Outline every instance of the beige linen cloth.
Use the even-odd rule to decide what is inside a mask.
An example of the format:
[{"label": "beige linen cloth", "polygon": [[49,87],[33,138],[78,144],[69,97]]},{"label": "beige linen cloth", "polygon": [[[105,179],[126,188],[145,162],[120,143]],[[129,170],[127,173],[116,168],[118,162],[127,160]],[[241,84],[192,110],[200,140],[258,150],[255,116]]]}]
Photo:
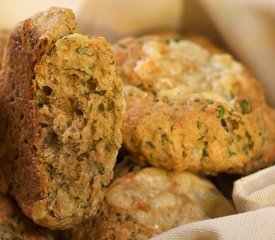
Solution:
[{"label": "beige linen cloth", "polygon": [[233,198],[234,203],[239,214],[197,222],[185,225],[171,230],[151,239],[152,240],[232,240],[275,240],[275,166],[273,166],[238,180],[234,183]]}]

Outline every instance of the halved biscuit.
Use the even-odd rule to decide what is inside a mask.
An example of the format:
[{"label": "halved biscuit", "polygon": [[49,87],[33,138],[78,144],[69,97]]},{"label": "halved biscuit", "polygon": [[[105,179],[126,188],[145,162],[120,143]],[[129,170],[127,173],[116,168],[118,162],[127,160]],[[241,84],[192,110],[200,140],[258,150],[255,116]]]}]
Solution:
[{"label": "halved biscuit", "polygon": [[103,197],[103,191],[112,178],[116,156],[121,144],[121,121],[124,104],[121,81],[116,78],[114,62],[107,42],[104,38],[96,37],[91,38],[75,33],[75,23],[73,15],[69,10],[53,8],[19,24],[12,33],[8,46],[4,66],[3,110],[7,126],[3,140],[3,147],[6,151],[1,159],[1,165],[8,187],[25,214],[39,224],[52,229],[67,229],[94,216]]}]

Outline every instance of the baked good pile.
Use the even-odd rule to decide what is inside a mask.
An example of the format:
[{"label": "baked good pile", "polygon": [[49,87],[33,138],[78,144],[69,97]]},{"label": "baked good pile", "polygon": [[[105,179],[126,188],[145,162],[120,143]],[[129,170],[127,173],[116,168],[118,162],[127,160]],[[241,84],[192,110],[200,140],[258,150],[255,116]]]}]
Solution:
[{"label": "baked good pile", "polygon": [[0,78],[0,229],[1,239],[89,239],[93,240],[114,239],[144,240],[177,226],[206,219],[235,214],[234,206],[206,176],[221,174],[248,174],[273,164],[275,159],[275,111],[267,105],[261,86],[243,65],[202,37],[184,36],[174,33],[161,33],[123,39],[111,45],[102,37],[89,37],[79,33],[74,14],[68,9],[53,7],[17,24],[5,42]]}]

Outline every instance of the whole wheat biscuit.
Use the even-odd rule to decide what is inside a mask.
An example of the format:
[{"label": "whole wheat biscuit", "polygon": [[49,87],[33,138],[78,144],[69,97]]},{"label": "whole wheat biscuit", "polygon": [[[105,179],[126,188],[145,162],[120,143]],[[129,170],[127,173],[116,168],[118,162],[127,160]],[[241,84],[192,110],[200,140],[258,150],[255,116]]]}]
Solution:
[{"label": "whole wheat biscuit", "polygon": [[109,45],[104,38],[96,37],[90,38],[79,34],[73,33],[76,28],[74,17],[70,10],[56,8],[52,8],[20,23],[12,33],[8,45],[4,66],[3,112],[5,112],[6,130],[2,139],[4,152],[1,158],[2,173],[7,180],[6,184],[1,184],[3,192],[9,188],[11,193],[16,199],[25,214],[39,224],[52,229],[67,229],[94,216],[103,197],[104,188],[108,185],[113,175],[113,169],[118,151],[121,144],[121,117],[124,106],[124,99],[122,93],[122,85],[116,76],[114,62],[110,50]]},{"label": "whole wheat biscuit", "polygon": [[194,172],[204,172],[214,174],[219,172],[242,173],[248,173],[272,164],[275,158],[275,137],[274,110],[267,106],[263,91],[260,85],[242,64],[234,60],[232,56],[218,49],[205,39],[196,37],[185,38],[176,34],[150,35],[138,38],[126,38],[114,44],[112,48],[117,65],[118,74],[125,84],[124,91],[126,96],[127,108],[123,124],[123,140],[126,148],[137,162],[148,162],[154,166],[177,170],[188,170]]},{"label": "whole wheat biscuit", "polygon": [[185,172],[167,171],[162,169],[150,167],[140,169],[128,168],[129,172],[119,176],[108,188],[102,206],[93,222],[85,223],[77,227],[71,231],[71,239],[78,240],[86,239],[95,240],[111,239],[122,240],[126,239],[137,240],[141,239],[144,240],[168,230],[174,227],[196,221],[233,214],[235,211],[230,202],[220,194],[213,184],[191,173]]}]

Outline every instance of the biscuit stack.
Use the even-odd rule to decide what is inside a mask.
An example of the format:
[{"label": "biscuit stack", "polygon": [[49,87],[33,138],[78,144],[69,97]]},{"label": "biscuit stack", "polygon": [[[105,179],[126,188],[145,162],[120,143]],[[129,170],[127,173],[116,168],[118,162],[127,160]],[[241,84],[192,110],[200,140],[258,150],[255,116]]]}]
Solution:
[{"label": "biscuit stack", "polygon": [[[205,176],[221,173],[247,174],[272,164],[275,157],[275,136],[274,111],[267,105],[260,85],[244,66],[203,38],[197,37],[184,37],[174,33],[149,35],[144,37],[123,39],[110,46],[103,37],[89,37],[79,34],[73,13],[69,9],[52,8],[18,24],[12,32],[8,41],[0,75],[1,80],[0,175],[0,191],[14,198],[24,214],[4,194],[0,199],[0,205],[4,214],[0,213],[0,234],[3,238],[24,239],[89,239],[93,240],[108,239],[147,239],[174,227],[196,221],[233,214],[235,210],[232,205]],[[122,143],[121,159],[113,173],[118,153]],[[23,219],[22,224],[13,217]],[[52,231],[61,230],[59,234]]]}]

